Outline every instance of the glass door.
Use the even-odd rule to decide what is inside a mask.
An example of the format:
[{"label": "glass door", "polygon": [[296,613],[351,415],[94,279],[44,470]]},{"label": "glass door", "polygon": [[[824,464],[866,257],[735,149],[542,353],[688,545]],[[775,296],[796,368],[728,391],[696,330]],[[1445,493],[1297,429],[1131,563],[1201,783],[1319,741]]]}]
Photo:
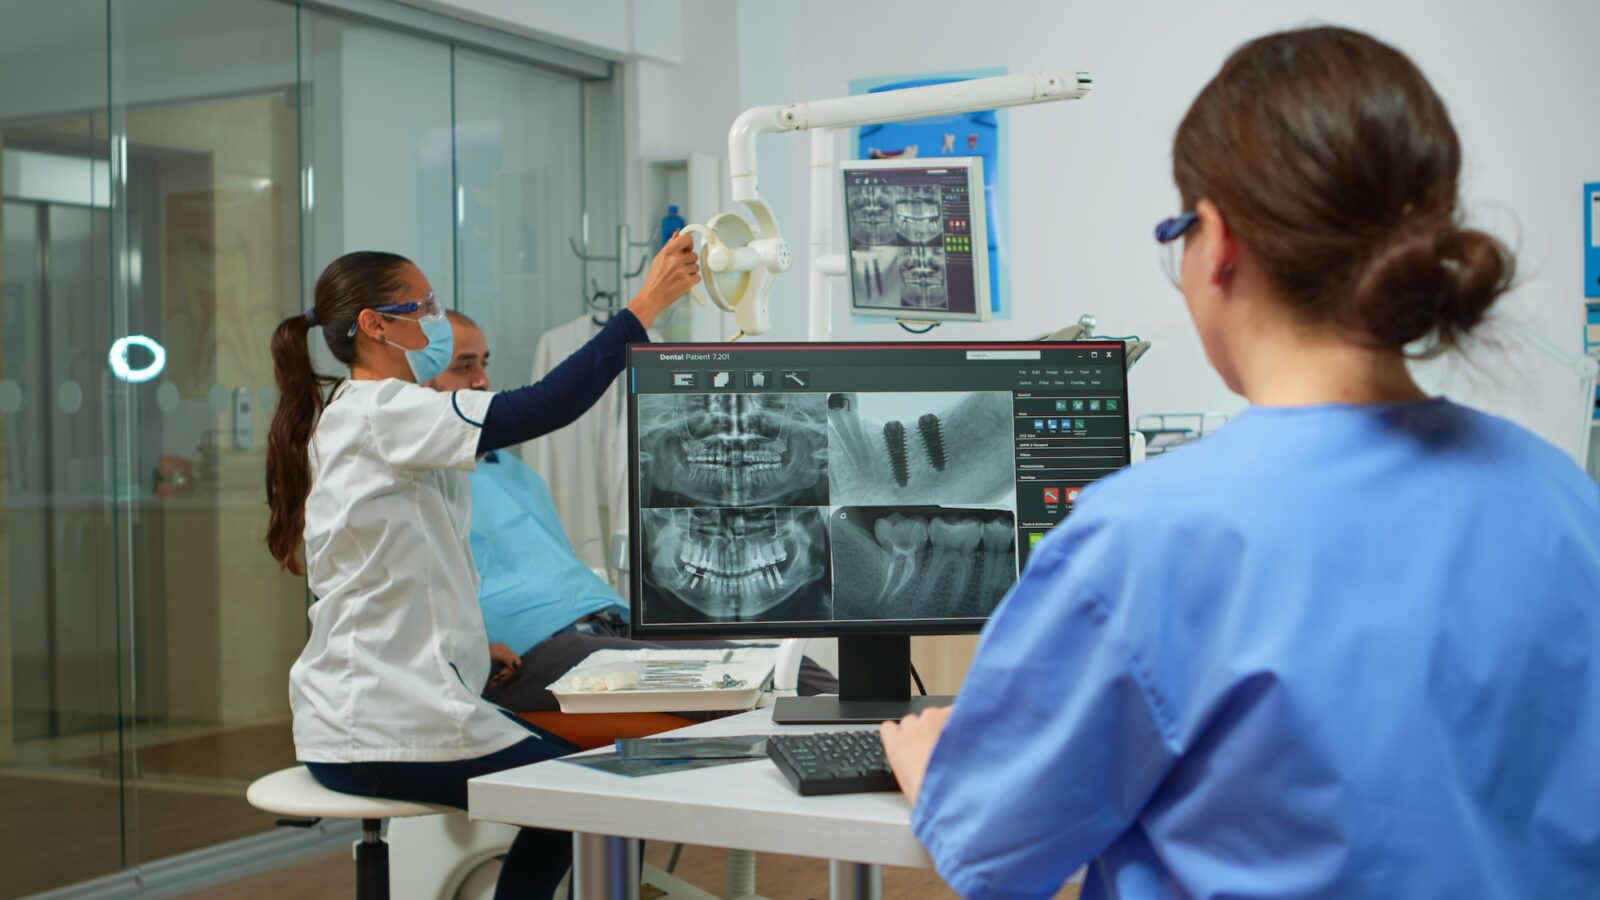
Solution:
[{"label": "glass door", "polygon": [[269,337],[281,318],[303,311],[320,267],[351,249],[387,249],[416,259],[447,303],[472,310],[494,328],[508,386],[526,382],[539,335],[584,313],[582,273],[565,240],[581,226],[586,156],[615,157],[615,146],[584,153],[581,82],[575,77],[271,0],[0,0],[0,528],[0,886],[0,895],[26,895],[150,865],[173,856],[272,831],[272,819],[243,800],[248,783],[294,762],[286,679],[307,635],[305,582],[281,570],[265,549],[264,445],[276,401]]},{"label": "glass door", "polygon": [[[106,283],[106,210],[43,199],[5,201],[5,259],[14,260],[5,294],[7,332],[17,336],[6,366],[18,376],[15,409],[6,419],[12,538],[7,576],[12,604],[12,672],[15,740],[34,744],[101,733],[118,725],[115,698],[102,681],[116,669],[114,635],[104,598],[113,594],[110,519],[100,499],[109,437],[100,364],[86,353],[88,335],[109,333],[99,292]],[[18,185],[24,194],[37,185]]]},{"label": "glass door", "polygon": [[0,186],[0,574],[0,847],[26,849],[5,854],[5,891],[25,894],[117,871],[124,865],[122,774],[118,746],[131,713],[121,690],[124,649],[118,638],[117,522],[112,489],[115,432],[105,354],[114,328],[110,280],[110,167],[106,121],[108,83],[106,10],[103,3],[70,0],[52,4],[0,3]]},{"label": "glass door", "polygon": [[[272,829],[272,818],[241,801],[250,780],[295,763],[287,707],[287,672],[305,639],[304,581],[280,570],[264,549],[265,509],[263,478],[266,437],[276,399],[268,338],[281,318],[301,311],[298,9],[268,0],[114,0],[109,6],[115,36],[110,133],[125,148],[113,218],[121,319],[114,340],[131,341],[129,372],[112,378],[116,417],[118,541],[127,558],[118,569],[124,642],[132,648],[124,669],[131,715],[123,731],[126,865],[135,866]],[[159,360],[136,348],[143,343],[160,348]]]}]

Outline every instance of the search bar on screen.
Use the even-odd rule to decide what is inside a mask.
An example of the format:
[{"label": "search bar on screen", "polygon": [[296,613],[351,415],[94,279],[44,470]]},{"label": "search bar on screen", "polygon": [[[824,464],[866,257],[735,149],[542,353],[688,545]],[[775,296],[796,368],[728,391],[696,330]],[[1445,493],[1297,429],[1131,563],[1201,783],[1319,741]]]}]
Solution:
[{"label": "search bar on screen", "polygon": [[1041,351],[1034,350],[968,350],[966,355],[967,360],[1041,360]]}]

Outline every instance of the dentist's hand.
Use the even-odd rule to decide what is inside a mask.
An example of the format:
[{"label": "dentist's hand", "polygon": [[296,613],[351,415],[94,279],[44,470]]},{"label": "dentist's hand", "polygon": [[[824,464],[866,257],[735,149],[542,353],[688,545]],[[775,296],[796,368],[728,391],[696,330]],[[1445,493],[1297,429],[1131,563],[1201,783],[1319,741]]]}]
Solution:
[{"label": "dentist's hand", "polygon": [[698,254],[694,251],[692,235],[680,231],[664,246],[651,263],[644,286],[626,306],[647,329],[659,314],[683,296],[701,277]]},{"label": "dentist's hand", "polygon": [[937,707],[904,717],[900,722],[883,722],[880,726],[880,737],[884,746],[886,756],[902,791],[914,807],[934,748],[951,712],[952,707]]}]

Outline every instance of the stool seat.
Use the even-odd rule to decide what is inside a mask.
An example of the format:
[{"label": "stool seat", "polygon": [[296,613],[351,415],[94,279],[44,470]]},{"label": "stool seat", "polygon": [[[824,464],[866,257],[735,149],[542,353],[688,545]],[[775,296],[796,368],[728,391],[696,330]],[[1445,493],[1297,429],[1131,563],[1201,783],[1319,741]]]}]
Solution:
[{"label": "stool seat", "polygon": [[364,820],[419,816],[460,812],[451,807],[359,796],[333,791],[319,784],[304,766],[296,766],[275,772],[257,779],[247,788],[247,800],[254,807],[274,814],[303,818],[318,818]]}]

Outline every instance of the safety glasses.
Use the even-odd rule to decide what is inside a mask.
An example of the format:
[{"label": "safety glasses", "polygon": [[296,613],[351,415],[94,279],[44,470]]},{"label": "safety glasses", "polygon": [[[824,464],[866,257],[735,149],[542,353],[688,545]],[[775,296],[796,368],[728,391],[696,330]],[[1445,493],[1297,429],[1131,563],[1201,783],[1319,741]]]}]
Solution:
[{"label": "safety glasses", "polygon": [[1175,216],[1167,218],[1158,223],[1155,228],[1155,238],[1158,242],[1163,270],[1174,286],[1179,286],[1179,255],[1181,251],[1177,241],[1181,237],[1198,223],[1197,212],[1187,211]]},{"label": "safety glasses", "polygon": [[[415,300],[401,303],[372,307],[372,311],[390,318],[400,318],[412,313],[419,313],[418,319],[442,317],[445,313],[443,308],[438,304],[435,293],[431,291],[422,297]],[[359,318],[353,322],[347,333],[347,337],[353,337],[358,331]]]}]

